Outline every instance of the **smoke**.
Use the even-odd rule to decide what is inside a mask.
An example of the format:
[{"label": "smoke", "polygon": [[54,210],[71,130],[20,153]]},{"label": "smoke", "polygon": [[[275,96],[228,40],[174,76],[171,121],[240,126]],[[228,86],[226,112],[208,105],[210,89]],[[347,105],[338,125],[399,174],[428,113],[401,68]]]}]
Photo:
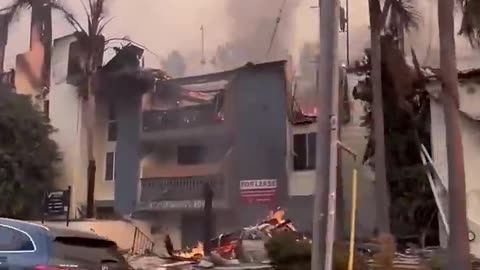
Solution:
[{"label": "smoke", "polygon": [[240,1],[236,0],[230,0],[226,3],[225,10],[226,14],[229,19],[228,28],[228,33],[230,37],[230,41],[226,44],[217,47],[215,63],[221,68],[230,68],[244,64],[247,62],[260,62],[287,59],[289,55],[289,48],[293,46],[296,15],[296,10],[301,1],[275,0],[244,0]]}]

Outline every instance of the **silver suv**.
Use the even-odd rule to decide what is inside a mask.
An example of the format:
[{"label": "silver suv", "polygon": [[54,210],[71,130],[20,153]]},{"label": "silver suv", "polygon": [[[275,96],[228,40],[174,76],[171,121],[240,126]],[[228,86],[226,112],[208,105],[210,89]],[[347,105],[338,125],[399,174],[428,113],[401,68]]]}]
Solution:
[{"label": "silver suv", "polygon": [[117,245],[113,242],[92,233],[63,229],[53,228],[32,223],[16,220],[0,218],[0,270],[27,270],[25,269],[37,270],[131,270],[131,268],[119,251]]}]

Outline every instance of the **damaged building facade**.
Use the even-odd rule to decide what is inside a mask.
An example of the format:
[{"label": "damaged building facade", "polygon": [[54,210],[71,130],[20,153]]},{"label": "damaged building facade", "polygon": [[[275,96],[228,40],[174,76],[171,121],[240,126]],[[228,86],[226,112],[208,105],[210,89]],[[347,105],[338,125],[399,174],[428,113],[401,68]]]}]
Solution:
[{"label": "damaged building facade", "polygon": [[[299,161],[294,161],[291,131],[293,113],[289,108],[293,101],[289,93],[288,67],[285,61],[248,65],[233,70],[200,76],[172,79],[154,77],[148,91],[135,90],[135,85],[123,82],[124,79],[114,80],[108,79],[102,86],[103,95],[115,106],[117,137],[115,151],[110,154],[114,178],[114,204],[116,212],[150,223],[152,237],[169,235],[177,246],[193,245],[200,239],[203,230],[202,219],[204,203],[203,186],[208,183],[214,192],[213,203],[215,231],[219,233],[231,231],[257,222],[278,206],[286,208],[299,229],[309,231],[312,223],[311,214],[313,185],[306,185],[306,191],[302,181],[289,182],[289,176]],[[314,166],[303,169],[307,178],[313,177]],[[312,126],[315,121],[311,122],[303,127]],[[290,192],[304,188],[303,192]]]}]

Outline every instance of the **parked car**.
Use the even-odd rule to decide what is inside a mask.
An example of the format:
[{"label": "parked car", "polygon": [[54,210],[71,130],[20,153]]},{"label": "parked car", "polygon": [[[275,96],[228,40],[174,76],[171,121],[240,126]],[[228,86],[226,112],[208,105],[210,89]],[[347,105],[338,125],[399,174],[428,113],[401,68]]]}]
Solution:
[{"label": "parked car", "polygon": [[0,269],[16,270],[19,269],[25,270],[29,269],[34,270],[71,270],[75,269],[88,270],[130,270],[132,269],[119,251],[117,246],[114,242],[89,232],[76,231],[68,229],[50,227],[28,222],[10,219],[0,218]]}]

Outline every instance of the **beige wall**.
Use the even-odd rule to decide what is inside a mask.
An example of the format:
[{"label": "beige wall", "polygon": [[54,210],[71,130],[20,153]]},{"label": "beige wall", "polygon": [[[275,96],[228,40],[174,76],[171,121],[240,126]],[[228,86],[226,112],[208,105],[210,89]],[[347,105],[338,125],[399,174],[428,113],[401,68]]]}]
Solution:
[{"label": "beige wall", "polygon": [[96,173],[95,200],[114,200],[114,181],[105,181],[105,172],[106,168],[105,157],[107,152],[115,152],[116,142],[108,142],[107,136],[108,128],[108,116],[110,104],[106,101],[99,98],[96,99],[97,108],[96,106],[95,139],[94,145],[95,147]]},{"label": "beige wall", "polygon": [[317,125],[315,123],[307,125],[293,125],[287,122],[287,168],[288,176],[289,196],[308,196],[313,194],[315,186],[315,170],[299,171],[293,171],[293,156],[294,152],[293,145],[293,136],[296,134],[303,134],[307,133],[316,132]]},{"label": "beige wall", "polygon": [[[58,188],[66,188],[72,185],[72,218],[78,217],[78,209],[86,205],[87,189],[87,175],[86,173],[88,161],[86,145],[86,119],[84,115],[86,105],[79,99],[76,86],[71,85],[66,82],[67,75],[69,46],[71,42],[75,41],[74,36],[69,36],[55,40],[52,58],[52,69],[51,90],[48,96],[50,103],[50,116],[51,124],[58,130],[51,136],[58,144],[63,157],[63,161],[60,170],[60,174],[55,181]],[[106,130],[107,105],[101,100],[97,100],[98,104],[96,114],[97,114],[95,136],[95,153],[97,173],[96,174],[96,183],[95,200],[113,200],[113,181],[108,182],[104,181],[105,167],[105,153],[109,146],[111,150],[115,146],[107,145]]]}]

